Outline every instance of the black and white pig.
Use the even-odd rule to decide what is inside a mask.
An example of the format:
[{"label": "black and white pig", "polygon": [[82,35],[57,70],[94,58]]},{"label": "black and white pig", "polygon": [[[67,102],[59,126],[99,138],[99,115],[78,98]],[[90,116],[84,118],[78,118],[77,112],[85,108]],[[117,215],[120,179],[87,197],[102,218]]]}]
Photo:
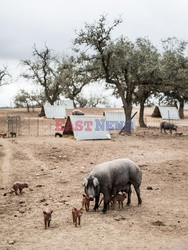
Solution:
[{"label": "black and white pig", "polygon": [[83,184],[85,188],[85,193],[91,201],[95,199],[95,203],[94,210],[98,209],[99,205],[98,206],[100,193],[104,194],[104,206],[102,212],[106,213],[108,205],[110,201],[111,195],[115,194],[119,191],[124,191],[128,193],[128,198],[127,205],[129,205],[131,201],[131,187],[130,189],[131,183],[134,187],[138,198],[138,205],[141,205],[142,201],[140,195],[140,187],[142,180],[142,173],[140,169],[137,164],[130,160],[125,158],[121,159],[117,159],[112,161],[106,162],[96,165],[93,169],[85,179]]},{"label": "black and white pig", "polygon": [[178,131],[177,130],[177,126],[174,124],[167,122],[161,122],[160,126],[161,132],[161,134],[163,129],[166,134],[166,130],[170,130],[171,135],[172,134],[172,130]]}]

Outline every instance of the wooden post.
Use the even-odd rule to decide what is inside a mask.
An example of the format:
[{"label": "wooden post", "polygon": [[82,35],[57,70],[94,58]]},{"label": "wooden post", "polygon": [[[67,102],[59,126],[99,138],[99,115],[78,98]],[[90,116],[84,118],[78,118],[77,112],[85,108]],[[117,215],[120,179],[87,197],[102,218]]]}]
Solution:
[{"label": "wooden post", "polygon": [[[131,120],[133,119],[138,112],[135,112],[133,116],[132,115]],[[121,130],[119,133],[120,135],[124,129],[126,125],[125,123],[125,125]],[[125,122],[126,124],[126,121]]]}]

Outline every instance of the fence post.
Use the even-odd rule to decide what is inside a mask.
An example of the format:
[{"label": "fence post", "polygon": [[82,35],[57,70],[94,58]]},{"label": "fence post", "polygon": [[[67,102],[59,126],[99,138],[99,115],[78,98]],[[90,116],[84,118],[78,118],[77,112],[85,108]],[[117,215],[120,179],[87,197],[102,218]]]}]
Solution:
[{"label": "fence post", "polygon": [[37,125],[37,136],[39,136],[39,118],[38,116]]}]

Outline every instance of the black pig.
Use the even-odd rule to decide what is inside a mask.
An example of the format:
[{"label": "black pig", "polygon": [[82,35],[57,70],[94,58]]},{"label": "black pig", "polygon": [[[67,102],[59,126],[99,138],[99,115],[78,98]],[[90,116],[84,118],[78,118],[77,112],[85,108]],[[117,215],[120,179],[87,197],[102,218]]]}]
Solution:
[{"label": "black pig", "polygon": [[104,194],[104,206],[102,212],[106,213],[108,205],[110,201],[111,195],[115,194],[119,191],[128,191],[128,205],[130,204],[131,198],[131,190],[130,185],[133,185],[137,194],[138,200],[138,205],[141,205],[142,201],[140,195],[140,187],[142,179],[142,173],[140,169],[137,164],[132,161],[128,159],[119,159],[107,162],[96,165],[84,181],[85,191],[90,201],[95,198],[95,203],[94,210],[98,209],[99,205],[98,206],[100,193]]},{"label": "black pig", "polygon": [[177,130],[177,126],[171,123],[167,122],[161,122],[160,126],[161,132],[161,134],[163,129],[166,134],[166,130],[170,130],[171,135],[172,134],[172,130],[178,131]]}]

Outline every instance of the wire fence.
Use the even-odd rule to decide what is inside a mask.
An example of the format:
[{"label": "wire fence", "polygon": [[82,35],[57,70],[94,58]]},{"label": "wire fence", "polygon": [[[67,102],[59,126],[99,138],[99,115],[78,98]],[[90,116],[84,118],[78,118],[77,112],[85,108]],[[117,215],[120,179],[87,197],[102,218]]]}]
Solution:
[{"label": "wire fence", "polygon": [[8,134],[6,135],[11,138],[12,133],[16,134],[18,136],[48,136],[53,135],[55,134],[55,130],[56,124],[55,119],[50,119],[38,117],[30,117],[12,116],[9,116],[5,117],[0,117],[0,132],[4,132]]}]

